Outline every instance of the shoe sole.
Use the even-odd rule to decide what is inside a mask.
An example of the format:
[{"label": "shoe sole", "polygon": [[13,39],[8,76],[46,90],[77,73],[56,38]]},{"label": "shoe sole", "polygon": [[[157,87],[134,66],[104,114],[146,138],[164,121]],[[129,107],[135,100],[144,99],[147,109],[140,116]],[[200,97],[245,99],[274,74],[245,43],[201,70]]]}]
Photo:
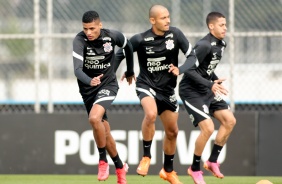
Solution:
[{"label": "shoe sole", "polygon": [[205,162],[203,167],[208,171],[212,173],[213,175],[214,176],[218,178],[223,179],[224,177],[225,176],[220,176],[216,175],[213,171],[209,169],[208,165],[207,165]]},{"label": "shoe sole", "polygon": [[98,181],[106,181],[109,177],[108,175],[107,177],[102,179],[98,179]]},{"label": "shoe sole", "polygon": [[159,173],[160,178],[164,180],[167,180],[167,176],[164,174]]},{"label": "shoe sole", "polygon": [[136,171],[138,175],[144,176],[143,177],[147,175],[148,174],[137,169]]}]

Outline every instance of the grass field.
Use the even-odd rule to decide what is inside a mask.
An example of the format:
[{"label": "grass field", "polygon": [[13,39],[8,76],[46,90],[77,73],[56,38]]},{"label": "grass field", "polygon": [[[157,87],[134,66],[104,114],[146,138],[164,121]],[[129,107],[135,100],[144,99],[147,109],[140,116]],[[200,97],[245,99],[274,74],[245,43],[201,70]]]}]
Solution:
[{"label": "grass field", "polygon": [[[116,176],[111,174],[107,181],[103,182],[99,182],[96,175],[0,175],[0,184],[93,184],[97,183],[102,184],[116,184]],[[259,181],[263,179],[269,180],[274,184],[282,184],[282,177],[270,177],[266,176],[266,177],[261,176],[257,177],[236,176],[227,176],[223,179],[218,179],[214,177],[210,176],[205,176],[205,180],[207,184],[255,184]],[[128,184],[152,184],[150,183],[157,184],[167,184],[169,183],[159,178],[159,176],[154,175],[143,177],[136,175],[128,175],[127,178]],[[179,179],[185,184],[193,184],[192,179],[188,176],[179,176]]]}]

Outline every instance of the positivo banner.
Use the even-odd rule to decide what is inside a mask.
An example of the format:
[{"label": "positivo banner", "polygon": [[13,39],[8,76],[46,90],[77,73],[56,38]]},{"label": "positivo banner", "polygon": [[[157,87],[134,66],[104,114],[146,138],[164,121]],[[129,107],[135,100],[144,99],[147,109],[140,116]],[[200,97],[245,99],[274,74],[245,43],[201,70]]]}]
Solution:
[{"label": "positivo banner", "polygon": [[[93,133],[86,114],[15,114],[11,115],[0,115],[0,174],[92,174],[97,174],[98,169],[97,167],[99,156],[93,136]],[[237,124],[228,142],[224,147],[220,154],[219,160],[222,172],[226,175],[255,175],[255,116],[251,113],[245,114],[236,114]],[[133,113],[108,113],[111,130],[112,135],[116,141],[116,145],[120,158],[129,165],[129,174],[136,174],[136,169],[143,154],[141,124],[143,117],[143,112],[135,112]],[[177,141],[177,148],[174,160],[174,169],[181,175],[187,174],[187,169],[192,163],[195,141],[200,132],[198,128],[193,127],[186,112],[181,112],[179,116],[179,131]],[[161,121],[157,118],[156,125],[156,129],[151,149],[152,159],[149,174],[158,174],[162,167],[163,159],[162,143],[164,132]],[[217,131],[219,123],[215,121],[216,129],[207,144],[202,157],[202,162],[206,161],[210,154]],[[109,155],[108,160],[110,164],[110,172],[114,173],[114,166]],[[210,175],[206,171],[205,175]]]}]

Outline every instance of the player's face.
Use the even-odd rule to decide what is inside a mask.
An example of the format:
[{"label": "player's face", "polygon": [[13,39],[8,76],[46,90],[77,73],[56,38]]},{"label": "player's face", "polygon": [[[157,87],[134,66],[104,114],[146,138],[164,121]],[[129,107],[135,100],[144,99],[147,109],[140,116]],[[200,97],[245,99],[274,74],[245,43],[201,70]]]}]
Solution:
[{"label": "player's face", "polygon": [[226,34],[227,28],[226,23],[226,19],[224,18],[218,18],[217,21],[212,24],[211,23],[210,29],[211,27],[211,33],[217,38],[221,40],[224,39],[224,38]]},{"label": "player's face", "polygon": [[98,20],[94,21],[90,23],[83,23],[83,30],[88,39],[88,40],[92,41],[98,38],[100,34],[100,31],[102,27],[102,23]]},{"label": "player's face", "polygon": [[165,32],[169,30],[170,22],[170,15],[168,10],[166,9],[161,9],[154,18],[151,18],[151,21],[153,28],[154,33],[158,35],[164,35]]}]

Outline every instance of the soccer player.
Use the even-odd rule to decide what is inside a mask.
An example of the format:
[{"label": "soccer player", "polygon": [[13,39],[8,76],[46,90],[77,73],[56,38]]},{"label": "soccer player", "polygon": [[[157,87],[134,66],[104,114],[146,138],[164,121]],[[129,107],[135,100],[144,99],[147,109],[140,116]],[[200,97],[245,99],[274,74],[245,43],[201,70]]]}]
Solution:
[{"label": "soccer player", "polygon": [[107,116],[106,111],[114,100],[118,91],[118,85],[114,69],[115,55],[114,48],[117,46],[124,48],[127,62],[127,72],[124,73],[128,82],[130,85],[134,76],[133,67],[133,52],[131,43],[126,38],[123,34],[115,30],[103,29],[98,13],[95,11],[88,11],[83,14],[82,21],[83,30],[77,34],[73,41],[73,56],[74,72],[78,82],[79,90],[86,108],[91,126],[92,126],[94,137],[99,153],[98,181],[105,181],[109,176],[109,165],[106,156],[107,151],[116,167],[117,183],[120,184],[126,184],[126,173],[128,169],[128,164],[123,164],[118,154],[115,141],[110,132],[110,126],[107,120]]},{"label": "soccer player", "polygon": [[196,141],[192,166],[188,168],[188,173],[193,179],[196,184],[204,184],[203,174],[200,168],[200,164],[201,156],[206,144],[214,130],[214,124],[211,118],[211,115],[221,123],[218,131],[210,157],[204,164],[204,168],[209,171],[218,178],[223,178],[224,176],[219,169],[219,164],[217,161],[219,155],[222,148],[225,144],[236,123],[236,120],[227,103],[222,99],[222,95],[226,95],[228,92],[221,83],[226,79],[219,79],[214,71],[221,58],[226,47],[226,42],[223,40],[225,36],[227,29],[225,16],[218,12],[210,12],[206,18],[206,22],[209,32],[205,37],[198,41],[194,48],[194,50],[198,59],[198,63],[186,71],[185,72],[179,86],[179,94],[183,102],[192,122],[195,127],[199,126],[201,132]]},{"label": "soccer player", "polygon": [[[144,32],[135,35],[129,40],[132,44],[134,53],[136,51],[138,56],[140,72],[137,78],[136,85],[136,91],[144,111],[144,118],[142,122],[143,148],[143,156],[137,169],[137,174],[144,176],[148,174],[151,158],[151,154],[150,150],[155,130],[155,121],[158,114],[163,124],[165,133],[163,142],[164,162],[163,167],[159,174],[161,178],[168,181],[173,184],[181,184],[173,167],[173,161],[176,149],[176,142],[178,131],[178,127],[177,123],[179,106],[177,100],[174,89],[175,89],[177,81],[177,75],[181,74],[188,68],[193,66],[197,60],[195,55],[192,51],[192,47],[183,33],[178,28],[170,26],[170,14],[166,7],[159,5],[153,5],[149,11],[149,19],[152,27]],[[183,65],[178,68],[178,55],[180,50],[185,54],[186,60]],[[121,49],[116,53],[117,61],[121,62],[124,57]]]}]

